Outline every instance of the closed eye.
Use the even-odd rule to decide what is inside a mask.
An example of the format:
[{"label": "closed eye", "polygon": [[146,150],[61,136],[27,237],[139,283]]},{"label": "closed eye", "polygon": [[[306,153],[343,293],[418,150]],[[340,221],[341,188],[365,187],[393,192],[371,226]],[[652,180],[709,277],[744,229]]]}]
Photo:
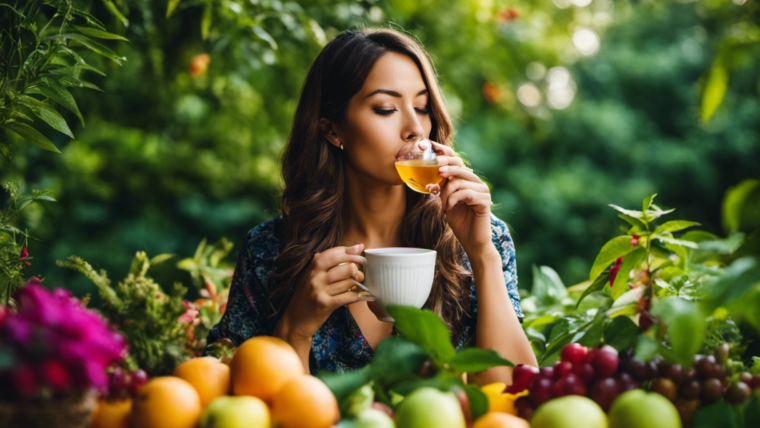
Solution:
[{"label": "closed eye", "polygon": [[[396,109],[387,110],[377,108],[373,109],[378,115],[385,116],[389,116],[398,110]],[[419,109],[415,108],[416,111],[421,114],[429,114],[429,111],[426,109]]]}]

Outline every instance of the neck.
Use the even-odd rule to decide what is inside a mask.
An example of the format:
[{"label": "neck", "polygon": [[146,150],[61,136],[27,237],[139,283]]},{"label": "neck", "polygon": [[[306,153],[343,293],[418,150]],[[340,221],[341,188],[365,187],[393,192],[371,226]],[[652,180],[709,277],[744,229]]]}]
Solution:
[{"label": "neck", "polygon": [[347,165],[346,174],[345,201],[347,218],[341,245],[350,246],[362,243],[368,248],[376,248],[400,246],[399,228],[406,212],[406,190],[404,186],[382,184],[359,174],[351,167]]}]

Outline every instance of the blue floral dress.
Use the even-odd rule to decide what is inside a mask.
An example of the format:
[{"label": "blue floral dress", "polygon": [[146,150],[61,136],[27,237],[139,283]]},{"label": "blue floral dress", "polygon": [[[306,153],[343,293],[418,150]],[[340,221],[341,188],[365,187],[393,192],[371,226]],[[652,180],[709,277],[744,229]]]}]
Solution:
[{"label": "blue floral dress", "polygon": [[[271,317],[272,309],[268,301],[272,285],[269,276],[274,264],[284,245],[285,229],[283,218],[279,216],[257,226],[248,233],[240,251],[231,286],[227,308],[220,322],[211,329],[206,342],[210,344],[224,338],[229,338],[237,345],[252,337],[260,335],[272,335],[279,319]],[[322,370],[340,372],[365,366],[372,359],[373,351],[362,334],[350,311],[345,305],[334,311],[313,337],[310,358],[310,371],[313,375]],[[520,322],[523,318],[518,291],[514,245],[506,224],[492,214],[491,219],[493,241],[502,258],[502,267],[509,296]],[[458,349],[474,340],[477,317],[477,301],[475,284],[472,280],[470,295],[470,315],[463,318],[459,338],[454,345]],[[473,270],[465,253],[462,265],[468,270]]]}]

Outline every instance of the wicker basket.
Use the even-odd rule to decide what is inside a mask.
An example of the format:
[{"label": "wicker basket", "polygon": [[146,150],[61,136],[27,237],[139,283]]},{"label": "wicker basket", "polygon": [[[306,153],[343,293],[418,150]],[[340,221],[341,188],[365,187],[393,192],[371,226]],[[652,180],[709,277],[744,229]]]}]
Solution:
[{"label": "wicker basket", "polygon": [[97,404],[97,394],[93,390],[83,395],[78,394],[66,398],[53,400],[21,401],[6,401],[0,400],[0,428],[89,428],[92,414]]}]

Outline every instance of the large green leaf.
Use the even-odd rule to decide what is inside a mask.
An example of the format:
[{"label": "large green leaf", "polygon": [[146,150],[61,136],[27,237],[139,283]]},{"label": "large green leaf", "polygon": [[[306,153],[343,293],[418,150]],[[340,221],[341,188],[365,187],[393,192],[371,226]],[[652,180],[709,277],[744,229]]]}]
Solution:
[{"label": "large green leaf", "polygon": [[696,303],[674,296],[669,296],[657,301],[652,308],[651,313],[662,321],[667,327],[668,338],[675,356],[681,364],[688,365],[693,361],[693,357],[702,347],[707,327],[706,316]]},{"label": "large green leaf", "polygon": [[611,294],[612,299],[615,300],[627,291],[629,290],[628,283],[631,271],[639,266],[646,256],[646,249],[640,247],[625,256],[621,264],[612,287]]},{"label": "large green leaf", "polygon": [[494,350],[487,350],[471,347],[460,350],[447,364],[449,368],[459,373],[479,373],[487,370],[493,367],[505,366],[514,367],[513,363],[502,357]]},{"label": "large green leaf", "polygon": [[477,385],[464,385],[463,388],[468,398],[472,420],[476,420],[489,411],[489,402],[487,397]]},{"label": "large green leaf", "polygon": [[121,22],[126,28],[130,25],[128,20],[111,0],[102,0],[106,8],[109,12],[113,16]]},{"label": "large green leaf", "polygon": [[168,18],[174,11],[180,2],[180,0],[169,0],[167,7],[166,17]]},{"label": "large green leaf", "polygon": [[358,389],[369,382],[371,378],[370,373],[370,366],[366,366],[362,368],[342,373],[326,372],[321,372],[316,375],[320,378],[331,391],[339,403],[343,402],[345,398]]},{"label": "large green leaf", "polygon": [[11,122],[6,124],[6,128],[16,133],[28,141],[44,149],[58,153],[61,152],[45,136],[27,124],[16,122]]},{"label": "large green leaf", "polygon": [[738,231],[741,225],[741,219],[743,208],[747,199],[756,189],[760,188],[760,181],[753,179],[743,180],[738,186],[731,187],[726,193],[722,205],[722,218],[724,230],[729,233]]},{"label": "large green leaf", "polygon": [[705,79],[702,91],[701,110],[701,119],[703,124],[706,124],[712,117],[723,100],[727,89],[728,79],[728,72],[720,56],[709,70]]},{"label": "large green leaf", "polygon": [[531,292],[539,302],[543,306],[559,303],[568,295],[567,290],[558,274],[551,268],[547,266],[538,267],[533,265],[533,287]]},{"label": "large green leaf", "polygon": [[124,37],[114,34],[98,29],[87,27],[73,26],[76,30],[84,35],[97,38],[115,40],[130,41]]},{"label": "large green leaf", "polygon": [[387,310],[395,322],[395,326],[399,333],[426,351],[440,367],[448,362],[455,356],[456,352],[450,340],[450,333],[445,323],[435,314],[428,310],[422,310],[408,306],[389,305]]},{"label": "large green leaf", "polygon": [[643,200],[642,205],[642,212],[646,212],[651,206],[654,199],[657,195],[656,193],[649,196]]},{"label": "large green leaf", "polygon": [[604,271],[618,258],[624,256],[637,248],[636,246],[631,245],[631,236],[619,236],[607,242],[598,255],[592,267],[590,274],[590,280],[593,281]]},{"label": "large green leaf", "polygon": [[640,333],[639,327],[628,317],[624,316],[620,316],[613,319],[604,329],[603,336],[604,342],[618,350],[628,349],[634,346]]},{"label": "large green leaf", "polygon": [[601,274],[585,289],[583,293],[578,300],[576,305],[576,309],[580,306],[581,302],[589,295],[596,292],[603,290],[608,283],[610,278],[610,274],[609,270],[608,270]]},{"label": "large green leaf", "polygon": [[73,97],[65,87],[52,78],[43,78],[43,84],[27,91],[27,93],[39,93],[49,98],[58,103],[63,107],[77,115],[84,127],[84,120]]},{"label": "large green leaf", "polygon": [[54,37],[54,38],[72,40],[86,47],[94,52],[111,60],[120,65],[127,59],[125,57],[121,57],[105,46],[83,35],[74,33],[66,33]]},{"label": "large green leaf", "polygon": [[700,223],[690,221],[678,220],[673,220],[664,223],[656,228],[653,235],[656,235],[667,232],[674,232],[700,225]]}]

